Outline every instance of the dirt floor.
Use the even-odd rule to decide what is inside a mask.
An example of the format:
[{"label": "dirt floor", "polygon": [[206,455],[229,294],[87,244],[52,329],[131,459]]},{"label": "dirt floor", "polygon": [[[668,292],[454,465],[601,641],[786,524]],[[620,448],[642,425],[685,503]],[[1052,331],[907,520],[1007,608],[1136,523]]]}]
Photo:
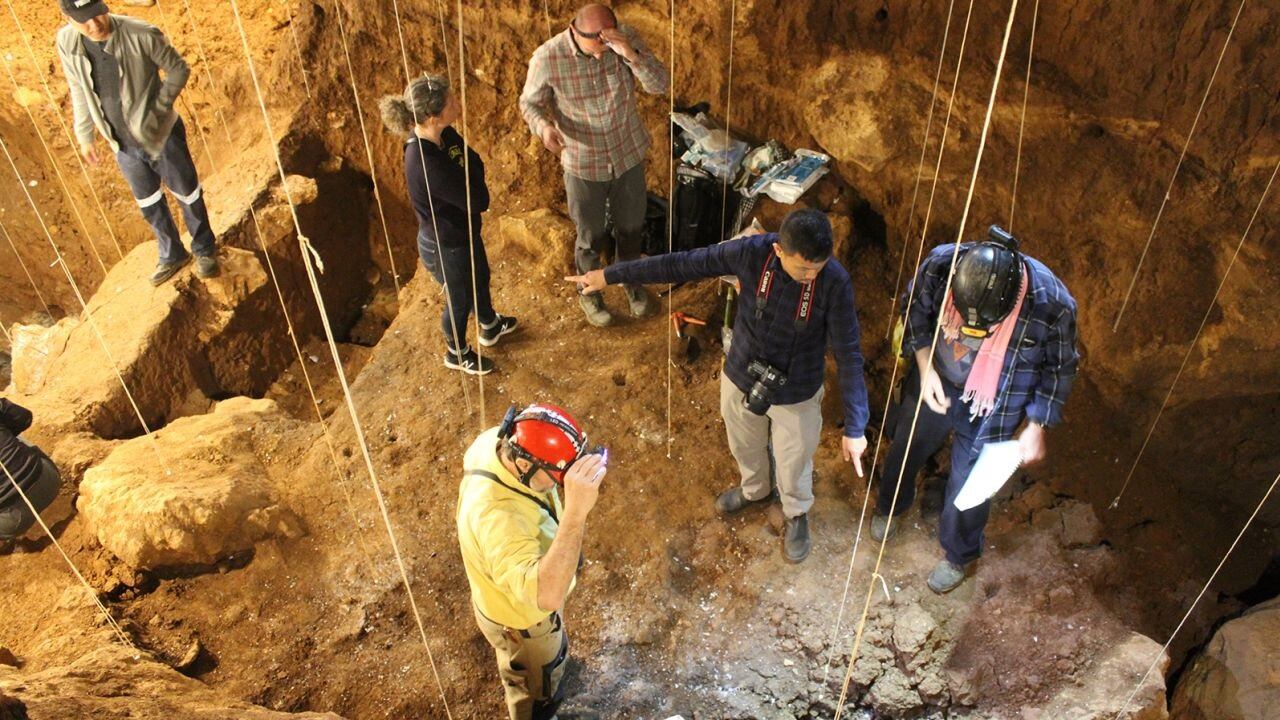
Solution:
[{"label": "dirt floor", "polygon": [[[323,280],[342,355],[453,718],[491,718],[502,712],[490,651],[472,624],[453,526],[462,450],[511,403],[555,402],[575,411],[615,460],[585,542],[586,563],[566,612],[572,641],[570,711],[603,718],[819,718],[833,715],[864,598],[873,598],[846,717],[1081,718],[1097,699],[1124,695],[1190,604],[1277,470],[1277,326],[1244,322],[1276,316],[1274,244],[1249,247],[1169,410],[1165,412],[1122,503],[1110,509],[1274,158],[1276,97],[1257,100],[1239,80],[1193,157],[1124,334],[1109,327],[1223,36],[1225,7],[1179,11],[1143,6],[1116,49],[1086,61],[1070,48],[1099,44],[1087,31],[1119,22],[1107,3],[1078,1],[1041,16],[1018,224],[1081,300],[1082,369],[1064,427],[1050,434],[1050,459],[1002,492],[976,576],[952,596],[935,597],[923,583],[937,556],[938,491],[926,492],[887,551],[879,582],[869,577],[877,548],[864,537],[849,571],[865,484],[838,457],[834,384],[828,387],[824,441],[816,462],[813,556],[797,567],[782,561],[776,508],[723,522],[711,501],[737,477],[718,416],[721,298],[712,282],[676,290],[671,307],[713,321],[670,349],[662,316],[590,331],[559,278],[569,265],[567,219],[533,224],[530,212],[564,212],[556,167],[519,122],[514,106],[527,57],[544,33],[541,14],[507,1],[466,3],[471,128],[489,164],[495,207],[485,219],[499,311],[518,316],[524,328],[493,352],[500,369],[479,385],[439,366],[439,289],[416,269],[413,221],[401,188],[399,142],[373,125],[373,98],[403,86],[391,3],[343,4],[403,292],[396,296],[331,3],[290,3],[304,60],[300,67],[284,4],[240,1],[289,173],[317,179],[301,221],[333,270]],[[447,716],[409,609],[301,268],[264,134],[229,7],[197,6],[193,24],[180,2],[161,0],[161,7],[127,11],[166,27],[190,61],[200,38],[218,87],[195,75],[186,96],[210,142],[198,159],[217,226],[233,246],[258,249],[248,208],[256,208],[303,336],[303,355],[342,461],[337,477],[276,307],[263,302],[261,326],[232,331],[278,335],[266,391],[283,413],[254,431],[271,484],[306,526],[303,538],[266,540],[213,566],[137,572],[104,550],[67,493],[47,512],[59,541],[144,649],[229,697],[282,711],[332,712],[350,719]],[[922,2],[819,3],[810,8],[739,2],[733,125],[749,136],[827,150],[839,168],[808,200],[836,217],[840,257],[855,276],[876,427],[892,368],[883,337],[900,253],[915,254],[908,208],[945,11]],[[63,666],[107,641],[102,625],[47,540],[30,540],[0,560],[0,646],[19,656],[24,674]],[[1169,682],[1219,622],[1274,594],[1280,509],[1268,507],[1170,650]],[[979,8],[942,180],[930,242],[953,241],[1005,9]],[[3,104],[0,125],[87,294],[103,277],[20,106]],[[681,25],[676,80],[682,101],[720,97],[726,77],[727,7],[694,1]],[[78,308],[16,184],[0,180],[0,213],[57,318]],[[1005,90],[971,228],[1006,216],[1020,91]],[[1273,77],[1275,10],[1250,7],[1224,77]],[[124,250],[150,240],[112,166],[91,171]],[[434,3],[400,2],[416,68],[445,66]],[[0,258],[0,321],[28,321],[43,308],[13,262]],[[54,456],[75,481],[119,442],[87,437]],[[25,4],[16,11],[47,70],[56,9]],[[669,26],[661,3],[624,3],[621,13],[659,48]],[[23,88],[40,88],[16,35],[0,41]],[[649,186],[661,192],[666,165],[660,136],[649,163]],[[657,137],[665,102],[646,97],[642,106]],[[35,105],[40,129],[55,138],[54,107]],[[770,226],[788,209],[765,201],[757,213]],[[1161,69],[1130,78],[1114,68],[1149,64]],[[1255,237],[1271,237],[1275,217],[1261,217]],[[51,145],[73,168],[65,139]],[[94,206],[75,198],[90,225]],[[769,61],[790,54],[797,69]],[[456,75],[456,35],[447,49]]]}]

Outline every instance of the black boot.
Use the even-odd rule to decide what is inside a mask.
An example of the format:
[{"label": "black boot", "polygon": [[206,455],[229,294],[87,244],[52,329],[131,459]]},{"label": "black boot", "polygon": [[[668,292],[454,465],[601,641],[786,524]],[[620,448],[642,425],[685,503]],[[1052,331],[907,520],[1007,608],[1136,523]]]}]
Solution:
[{"label": "black boot", "polygon": [[795,517],[786,519],[783,548],[785,557],[789,563],[801,563],[809,554],[811,547],[811,542],[807,517],[807,513]]}]

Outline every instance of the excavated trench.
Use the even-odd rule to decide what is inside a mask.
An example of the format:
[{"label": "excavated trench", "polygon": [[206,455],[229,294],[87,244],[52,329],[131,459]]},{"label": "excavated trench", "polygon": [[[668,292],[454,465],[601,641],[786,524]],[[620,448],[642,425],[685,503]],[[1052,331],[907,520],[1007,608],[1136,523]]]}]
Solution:
[{"label": "excavated trench", "polygon": [[[1081,376],[1047,463],[1011,483],[991,521],[988,553],[965,592],[935,599],[920,581],[936,557],[937,487],[927,490],[881,573],[846,717],[940,718],[1071,717],[1124,696],[1188,607],[1276,472],[1280,330],[1257,321],[1277,315],[1274,244],[1248,246],[1118,508],[1108,508],[1136,455],[1274,160],[1278,104],[1239,79],[1280,73],[1274,8],[1249,7],[1220,80],[1223,98],[1194,148],[1123,331],[1109,327],[1225,32],[1226,3],[1192,9],[1142,3],[1125,23],[1107,3],[1084,0],[1041,11],[1016,223],[1026,249],[1059,272],[1080,302]],[[580,411],[621,460],[588,535],[587,562],[570,610],[575,655],[568,672],[571,701],[607,717],[830,718],[869,578],[869,543],[863,542],[843,616],[841,598],[864,487],[825,445],[817,460],[814,557],[796,569],[777,558],[779,518],[767,511],[725,524],[709,513],[710,498],[733,477],[716,412],[717,323],[694,335],[702,352],[676,355],[674,462],[666,459],[663,323],[631,322],[616,332],[588,334],[558,282],[568,255],[564,212],[556,167],[521,125],[513,103],[543,24],[518,3],[466,3],[470,129],[485,160],[496,203],[485,221],[500,308],[527,322],[524,336],[502,350],[486,387],[489,421],[505,403],[552,398]],[[228,696],[284,712],[331,711],[348,718],[444,716],[388,550],[274,170],[235,40],[204,32],[231,22],[219,6],[173,33],[180,50],[202,31],[232,89],[225,97],[196,81],[189,92],[198,111],[226,108],[243,142],[231,167],[205,179],[225,244],[260,255],[249,206],[256,208],[352,498],[350,509],[336,479],[269,283],[243,297],[215,339],[158,346],[135,378],[152,384],[146,409],[156,428],[203,418],[218,400],[270,397],[283,413],[258,421],[262,468],[306,532],[267,538],[213,563],[140,570],[112,555],[76,508],[58,504],[58,532],[146,650]],[[451,527],[458,460],[481,415],[478,392],[437,367],[439,294],[417,271],[412,213],[401,185],[401,144],[370,122],[377,176],[403,291],[397,296],[330,3],[292,5],[313,96],[303,93],[284,16],[271,3],[245,3],[253,46],[263,57],[272,113],[291,121],[280,143],[303,230],[326,263],[320,285],[414,582],[453,717],[490,718],[499,712],[488,650],[469,623]],[[738,3],[732,126],[746,137],[823,150],[836,158],[835,172],[804,200],[830,213],[858,295],[875,425],[892,367],[884,340],[900,255],[912,269],[927,193],[908,216],[945,10],[922,2],[817,3],[807,8],[749,1]],[[1006,9],[985,5],[975,12],[927,244],[954,241]],[[1280,514],[1271,503],[1170,650],[1169,693],[1219,625],[1277,595]],[[722,119],[729,13],[717,3],[691,2],[677,36],[677,101],[708,100]],[[364,107],[402,85],[390,2],[344,3]],[[1023,84],[1007,69],[968,234],[1007,217]],[[34,671],[58,667],[93,647],[91,614],[39,613],[69,639],[43,645],[31,629],[4,628],[0,636]],[[417,67],[445,67],[434,3],[400,2]],[[45,583],[60,571],[45,550],[0,559],[9,582]],[[132,415],[107,402],[85,429],[97,442],[138,436]],[[619,12],[660,49],[669,23],[661,3],[634,2]],[[677,289],[673,305],[699,317],[720,318],[724,301],[708,283]],[[16,291],[0,308],[10,322],[40,307],[21,290],[12,263],[0,259],[0,277]],[[88,453],[63,440],[53,457],[80,477],[118,442]],[[6,185],[0,194],[25,253],[43,241],[19,215],[21,197]],[[127,247],[149,242],[126,202],[114,201]],[[1029,18],[1019,14],[1009,63],[1025,70]],[[649,187],[662,194],[666,160],[659,140],[649,159]],[[663,132],[664,101],[646,97],[641,105],[655,137]],[[200,315],[200,295],[185,295],[169,323]],[[0,119],[23,148],[35,140],[9,110]],[[10,593],[9,617],[37,608],[29,593]],[[756,214],[772,228],[789,208],[766,201]],[[51,191],[40,198],[65,225],[70,215]],[[1254,236],[1271,237],[1277,221],[1263,214]],[[30,23],[52,29],[53,14],[31,10]],[[68,261],[91,278],[87,251]],[[943,79],[957,60],[953,34]],[[945,473],[945,452],[927,474]],[[828,421],[840,414],[828,391]]]}]

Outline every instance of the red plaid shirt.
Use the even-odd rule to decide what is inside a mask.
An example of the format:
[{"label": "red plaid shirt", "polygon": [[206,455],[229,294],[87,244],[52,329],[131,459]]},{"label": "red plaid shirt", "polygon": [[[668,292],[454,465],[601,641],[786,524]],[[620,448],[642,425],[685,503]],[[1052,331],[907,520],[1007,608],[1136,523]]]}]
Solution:
[{"label": "red plaid shirt", "polygon": [[637,109],[635,94],[636,79],[650,94],[666,94],[669,82],[669,70],[626,28],[622,28],[638,55],[638,61],[631,65],[614,52],[607,52],[598,59],[581,52],[568,29],[541,45],[532,56],[525,85],[519,101],[522,114],[534,135],[539,137],[549,123],[561,130],[565,146],[561,159],[565,172],[588,181],[608,181],[620,176],[643,161],[650,141]]}]

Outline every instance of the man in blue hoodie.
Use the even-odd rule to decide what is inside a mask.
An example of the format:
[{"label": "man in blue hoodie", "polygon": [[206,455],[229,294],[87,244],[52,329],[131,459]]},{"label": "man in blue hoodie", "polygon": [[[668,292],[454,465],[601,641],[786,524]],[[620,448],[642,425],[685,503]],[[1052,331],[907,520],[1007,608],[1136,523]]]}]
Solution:
[{"label": "man in blue hoodie", "polygon": [[726,516],[771,498],[770,458],[786,522],[783,552],[787,560],[797,563],[807,558],[811,545],[807,514],[813,502],[812,469],[822,424],[821,407],[826,351],[829,344],[836,358],[844,409],[842,454],[863,475],[861,457],[866,448],[865,429],[869,416],[854,292],[849,274],[833,256],[832,230],[825,213],[805,208],[788,214],[778,233],[768,233],[727,241],[710,247],[620,263],[565,279],[579,284],[583,294],[599,293],[607,284],[676,283],[728,275],[736,276],[741,286],[732,344],[721,376],[721,407],[730,449],[739,466],[741,483],[717,496],[716,509]]}]

